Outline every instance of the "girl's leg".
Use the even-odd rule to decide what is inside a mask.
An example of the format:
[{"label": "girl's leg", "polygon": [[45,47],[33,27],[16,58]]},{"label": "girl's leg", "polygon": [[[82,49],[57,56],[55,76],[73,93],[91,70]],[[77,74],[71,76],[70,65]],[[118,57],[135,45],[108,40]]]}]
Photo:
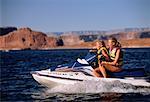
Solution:
[{"label": "girl's leg", "polygon": [[96,68],[96,70],[95,68],[93,72],[95,77],[102,77],[100,73],[101,73],[99,68]]},{"label": "girl's leg", "polygon": [[107,76],[105,68],[100,64],[99,65],[99,69],[101,72],[104,78],[108,77]]}]

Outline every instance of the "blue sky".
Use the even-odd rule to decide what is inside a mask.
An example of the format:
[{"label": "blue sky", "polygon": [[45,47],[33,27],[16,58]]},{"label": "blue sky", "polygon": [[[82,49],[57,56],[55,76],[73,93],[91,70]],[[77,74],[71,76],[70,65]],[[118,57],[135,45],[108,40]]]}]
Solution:
[{"label": "blue sky", "polygon": [[90,30],[108,30],[125,28],[144,27],[150,27],[150,0],[0,0],[0,20],[1,18],[0,25],[2,27],[8,26],[25,27],[29,27],[33,29],[34,30],[46,32],[52,32],[69,31]]}]

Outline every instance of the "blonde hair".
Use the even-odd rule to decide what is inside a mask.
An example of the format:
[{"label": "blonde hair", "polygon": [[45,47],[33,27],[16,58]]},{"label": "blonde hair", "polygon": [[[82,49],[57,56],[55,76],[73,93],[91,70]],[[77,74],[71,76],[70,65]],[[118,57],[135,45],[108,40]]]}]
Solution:
[{"label": "blonde hair", "polygon": [[102,47],[106,47],[105,42],[102,40],[97,40],[95,41],[102,45]]},{"label": "blonde hair", "polygon": [[120,41],[119,43],[115,37],[110,37],[109,40],[111,40],[114,44],[115,47],[121,47]]}]

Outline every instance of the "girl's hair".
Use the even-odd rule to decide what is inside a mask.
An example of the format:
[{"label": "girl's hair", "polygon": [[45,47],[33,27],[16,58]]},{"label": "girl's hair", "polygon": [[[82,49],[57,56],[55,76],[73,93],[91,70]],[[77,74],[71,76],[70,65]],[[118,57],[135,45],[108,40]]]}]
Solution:
[{"label": "girl's hair", "polygon": [[111,37],[108,39],[113,41],[111,42],[114,42],[115,45],[113,46],[117,47],[121,47],[120,41],[119,43],[115,37]]},{"label": "girl's hair", "polygon": [[103,40],[99,41],[101,40],[97,40],[96,42],[101,43],[102,47],[106,47],[105,42]]}]

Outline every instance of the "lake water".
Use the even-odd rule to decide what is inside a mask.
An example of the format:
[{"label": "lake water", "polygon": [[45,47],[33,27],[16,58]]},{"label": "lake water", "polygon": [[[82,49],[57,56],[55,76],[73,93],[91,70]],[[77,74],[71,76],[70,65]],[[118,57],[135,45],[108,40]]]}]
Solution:
[{"label": "lake water", "polygon": [[[103,101],[150,101],[150,88],[142,87],[134,87],[129,85],[123,84],[125,85],[121,86],[120,87],[118,83],[116,88],[116,84],[110,85],[103,89],[102,88],[102,87],[95,86],[94,87],[95,83],[93,83],[93,88],[89,87],[86,86],[86,90],[84,84],[80,85],[63,87],[57,87],[51,90],[44,87],[36,82],[32,77],[30,73],[32,71],[45,69],[49,68],[53,68],[58,65],[68,63],[72,61],[75,61],[78,57],[82,58],[87,54],[88,50],[88,49],[81,50],[79,49],[74,50],[72,49],[63,49],[59,50],[30,50],[18,51],[0,52],[0,70],[1,77],[0,80],[0,89],[1,95],[0,100],[3,101],[11,101],[9,102],[16,101],[62,101],[98,101],[96,102]],[[123,68],[142,68],[144,67],[149,74],[150,72],[150,48],[129,48],[127,49],[123,49],[125,54],[124,55],[124,64]],[[115,86],[115,89],[112,88]],[[108,91],[111,90],[110,92]]]}]

